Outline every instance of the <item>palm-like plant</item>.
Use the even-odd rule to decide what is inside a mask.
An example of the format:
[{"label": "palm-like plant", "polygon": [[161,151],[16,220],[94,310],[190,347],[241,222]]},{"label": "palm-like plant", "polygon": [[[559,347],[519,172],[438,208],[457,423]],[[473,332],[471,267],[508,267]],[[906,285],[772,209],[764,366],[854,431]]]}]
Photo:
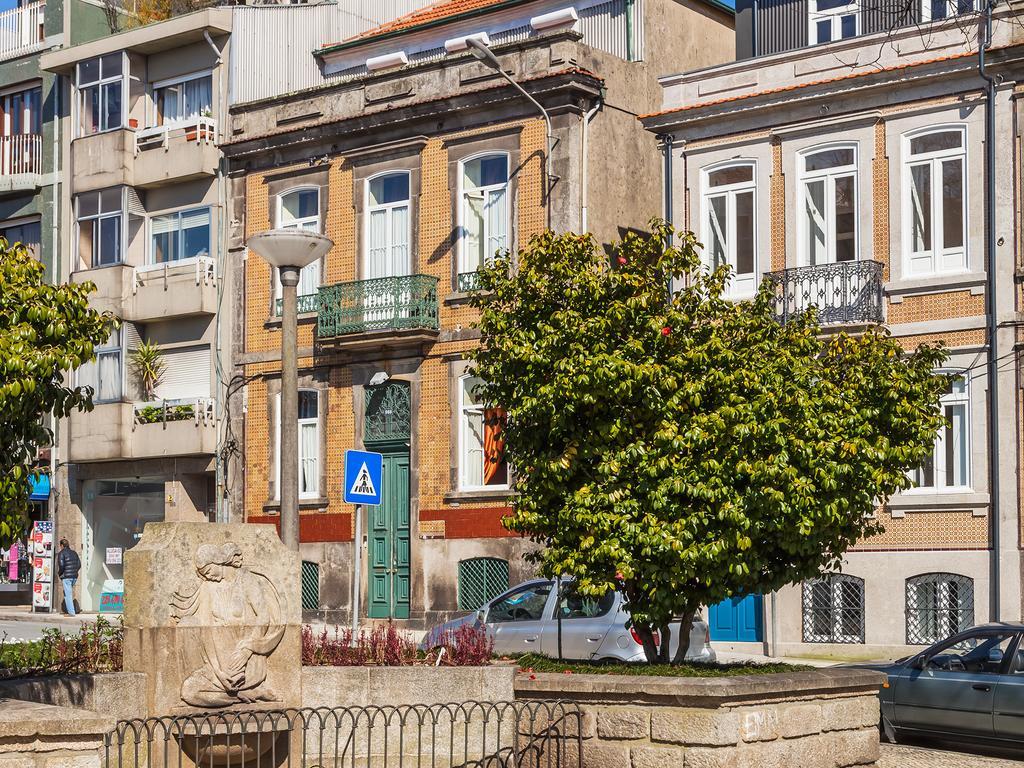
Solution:
[{"label": "palm-like plant", "polygon": [[150,401],[154,399],[156,387],[162,380],[166,367],[162,351],[155,342],[145,340],[131,353],[131,364],[134,372],[137,377],[146,401]]}]

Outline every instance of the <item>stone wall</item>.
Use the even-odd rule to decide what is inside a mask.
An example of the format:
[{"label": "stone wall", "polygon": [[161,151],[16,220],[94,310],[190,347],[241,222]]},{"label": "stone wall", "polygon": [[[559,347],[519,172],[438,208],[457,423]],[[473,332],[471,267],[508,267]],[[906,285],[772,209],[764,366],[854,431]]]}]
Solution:
[{"label": "stone wall", "polygon": [[103,737],[114,725],[113,718],[103,717],[92,711],[54,706],[19,700],[0,698],[0,768],[100,768],[103,764]]},{"label": "stone wall", "polygon": [[146,677],[145,673],[120,672],[112,673],[53,676],[29,678],[0,682],[0,696],[59,707],[89,710],[99,713],[114,720],[119,720],[146,717]]},{"label": "stone wall", "polygon": [[583,764],[588,768],[660,768],[685,764],[694,768],[791,768],[844,768],[876,764],[879,752],[879,714],[878,689],[885,676],[869,670],[828,669],[777,675],[755,675],[726,678],[678,678],[635,676],[541,674],[517,676],[515,684],[517,699],[554,699],[576,702],[583,712]]},{"label": "stone wall", "polygon": [[302,707],[395,706],[448,703],[511,701],[514,696],[513,681],[516,671],[514,665],[480,667],[302,667]]}]

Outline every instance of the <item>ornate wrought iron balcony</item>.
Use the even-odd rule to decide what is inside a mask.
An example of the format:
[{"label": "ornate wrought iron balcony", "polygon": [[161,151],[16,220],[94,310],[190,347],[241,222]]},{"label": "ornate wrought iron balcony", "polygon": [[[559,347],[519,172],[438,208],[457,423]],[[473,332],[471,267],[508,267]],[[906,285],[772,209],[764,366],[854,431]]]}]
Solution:
[{"label": "ornate wrought iron balcony", "polygon": [[[306,294],[297,296],[297,314],[314,313],[318,312],[318,294],[315,293],[311,294]],[[283,309],[283,301],[280,297],[275,300],[275,317],[281,317]]]},{"label": "ornate wrought iron balcony", "polygon": [[374,331],[397,330],[438,330],[438,305],[437,290],[439,278],[427,275],[412,275],[381,278],[323,286],[319,289],[318,304],[318,335],[321,339]]},{"label": "ornate wrought iron balcony", "polygon": [[818,308],[819,322],[823,325],[880,323],[883,319],[882,288],[883,264],[872,260],[858,260],[821,265],[791,268],[766,274],[776,291],[775,309],[778,319],[783,322],[813,306]]}]

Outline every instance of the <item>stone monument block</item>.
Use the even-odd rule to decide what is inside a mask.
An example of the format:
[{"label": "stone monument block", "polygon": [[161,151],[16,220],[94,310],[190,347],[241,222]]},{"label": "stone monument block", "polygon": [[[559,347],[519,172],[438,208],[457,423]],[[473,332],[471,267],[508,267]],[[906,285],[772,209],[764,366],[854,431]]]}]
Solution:
[{"label": "stone monument block", "polygon": [[301,604],[299,555],[283,546],[273,526],[178,522],[148,524],[138,545],[125,553],[124,670],[147,673],[147,712],[152,716],[198,715],[228,710],[277,710],[301,706]]}]

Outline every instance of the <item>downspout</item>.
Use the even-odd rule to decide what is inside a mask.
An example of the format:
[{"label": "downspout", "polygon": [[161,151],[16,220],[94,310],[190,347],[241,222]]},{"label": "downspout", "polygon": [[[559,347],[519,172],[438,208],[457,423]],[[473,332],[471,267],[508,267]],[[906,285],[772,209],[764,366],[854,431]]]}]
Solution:
[{"label": "downspout", "polygon": [[991,621],[1000,621],[1000,524],[998,453],[999,444],[998,373],[996,271],[995,200],[996,196],[995,173],[996,160],[995,153],[995,112],[997,79],[986,71],[986,53],[992,44],[992,17],[995,0],[987,0],[984,12],[983,41],[978,50],[978,73],[986,82],[985,143],[985,229],[987,329],[988,345],[987,372],[989,388],[988,406],[990,519],[992,555],[991,560]]},{"label": "downspout", "polygon": [[218,66],[222,64],[222,54],[213,41],[207,29],[202,32],[204,38],[216,56],[216,63]]},{"label": "downspout", "polygon": [[626,60],[631,62],[635,60],[634,29],[634,17],[635,7],[634,9],[635,0],[625,0],[626,49]]},{"label": "downspout", "polygon": [[589,170],[588,155],[588,129],[590,121],[603,105],[603,91],[596,99],[592,108],[584,114],[581,129],[581,178],[580,201],[580,234],[588,234],[588,186],[589,182],[588,175]]},{"label": "downspout", "polygon": [[674,135],[670,134],[663,134],[658,137],[660,141],[663,155],[663,175],[664,183],[663,196],[664,206],[663,217],[668,224],[673,224],[673,183],[672,150],[674,142]]}]

